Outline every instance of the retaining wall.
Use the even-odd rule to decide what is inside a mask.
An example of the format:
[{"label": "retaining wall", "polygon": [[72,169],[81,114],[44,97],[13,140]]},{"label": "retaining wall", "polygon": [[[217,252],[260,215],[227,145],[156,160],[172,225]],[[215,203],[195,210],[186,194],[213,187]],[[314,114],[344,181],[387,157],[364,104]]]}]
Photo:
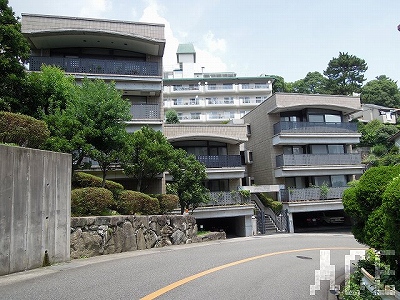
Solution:
[{"label": "retaining wall", "polygon": [[53,263],[66,261],[70,260],[70,237],[69,226],[70,222],[71,158],[69,154],[58,153],[33,149],[0,145],[0,275],[16,272],[39,267],[45,262]]},{"label": "retaining wall", "polygon": [[197,236],[197,227],[196,220],[193,216],[171,215],[137,216],[133,215],[120,216],[71,217],[71,258],[79,258],[138,250],[197,242],[219,239],[226,239],[225,232],[211,233],[205,235]]}]

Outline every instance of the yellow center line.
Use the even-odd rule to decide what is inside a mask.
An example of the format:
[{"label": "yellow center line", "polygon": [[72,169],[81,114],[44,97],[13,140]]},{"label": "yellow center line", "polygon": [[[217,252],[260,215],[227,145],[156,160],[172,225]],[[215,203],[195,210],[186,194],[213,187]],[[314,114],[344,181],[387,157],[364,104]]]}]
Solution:
[{"label": "yellow center line", "polygon": [[329,248],[310,248],[290,250],[268,253],[251,257],[226,264],[206,270],[202,272],[193,275],[182,279],[160,289],[152,293],[141,298],[140,300],[151,300],[156,298],[176,288],[189,282],[212,273],[234,266],[245,263],[262,258],[278,255],[299,252],[305,251],[328,250],[352,250],[365,249],[367,248],[331,247]]}]

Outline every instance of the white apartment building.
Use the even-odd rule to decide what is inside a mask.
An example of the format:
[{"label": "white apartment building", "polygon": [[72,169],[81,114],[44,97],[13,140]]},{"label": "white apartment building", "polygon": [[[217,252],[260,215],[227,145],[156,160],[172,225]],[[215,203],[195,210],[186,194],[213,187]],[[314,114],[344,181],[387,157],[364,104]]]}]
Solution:
[{"label": "white apartment building", "polygon": [[233,119],[239,119],[255,107],[264,101],[272,95],[272,85],[274,78],[269,76],[249,77],[237,77],[235,72],[199,73],[195,73],[196,53],[192,44],[182,44],[178,46],[177,55],[177,61],[179,64],[179,69],[169,72],[164,72],[163,89],[164,106],[165,112],[172,109],[176,111],[181,123],[202,123],[213,124],[223,123]]}]

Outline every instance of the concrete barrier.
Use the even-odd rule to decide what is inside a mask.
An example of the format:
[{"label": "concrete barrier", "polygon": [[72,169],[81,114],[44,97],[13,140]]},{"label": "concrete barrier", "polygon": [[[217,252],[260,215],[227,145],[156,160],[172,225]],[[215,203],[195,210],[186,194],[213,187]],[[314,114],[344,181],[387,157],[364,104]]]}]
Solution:
[{"label": "concrete barrier", "polygon": [[70,260],[70,223],[71,159],[71,155],[33,149],[0,145],[0,275],[3,275],[39,267],[47,263],[55,263]]}]

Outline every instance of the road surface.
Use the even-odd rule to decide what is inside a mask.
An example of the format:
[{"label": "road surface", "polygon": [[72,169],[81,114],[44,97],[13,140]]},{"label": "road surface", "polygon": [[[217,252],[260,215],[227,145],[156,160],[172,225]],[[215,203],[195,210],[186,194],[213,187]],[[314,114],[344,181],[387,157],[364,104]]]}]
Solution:
[{"label": "road surface", "polygon": [[[330,265],[335,266],[335,277],[343,281],[345,257],[353,250],[366,248],[356,242],[351,234],[343,233],[299,234],[282,234],[229,239],[228,240],[159,248],[77,260],[57,265],[0,277],[0,299],[58,299],[195,299],[286,299],[331,299],[328,280],[323,280],[318,290],[319,281],[315,279],[315,271],[320,269],[320,260],[321,254],[330,259]],[[310,286],[314,286],[315,295],[310,295]]]}]

